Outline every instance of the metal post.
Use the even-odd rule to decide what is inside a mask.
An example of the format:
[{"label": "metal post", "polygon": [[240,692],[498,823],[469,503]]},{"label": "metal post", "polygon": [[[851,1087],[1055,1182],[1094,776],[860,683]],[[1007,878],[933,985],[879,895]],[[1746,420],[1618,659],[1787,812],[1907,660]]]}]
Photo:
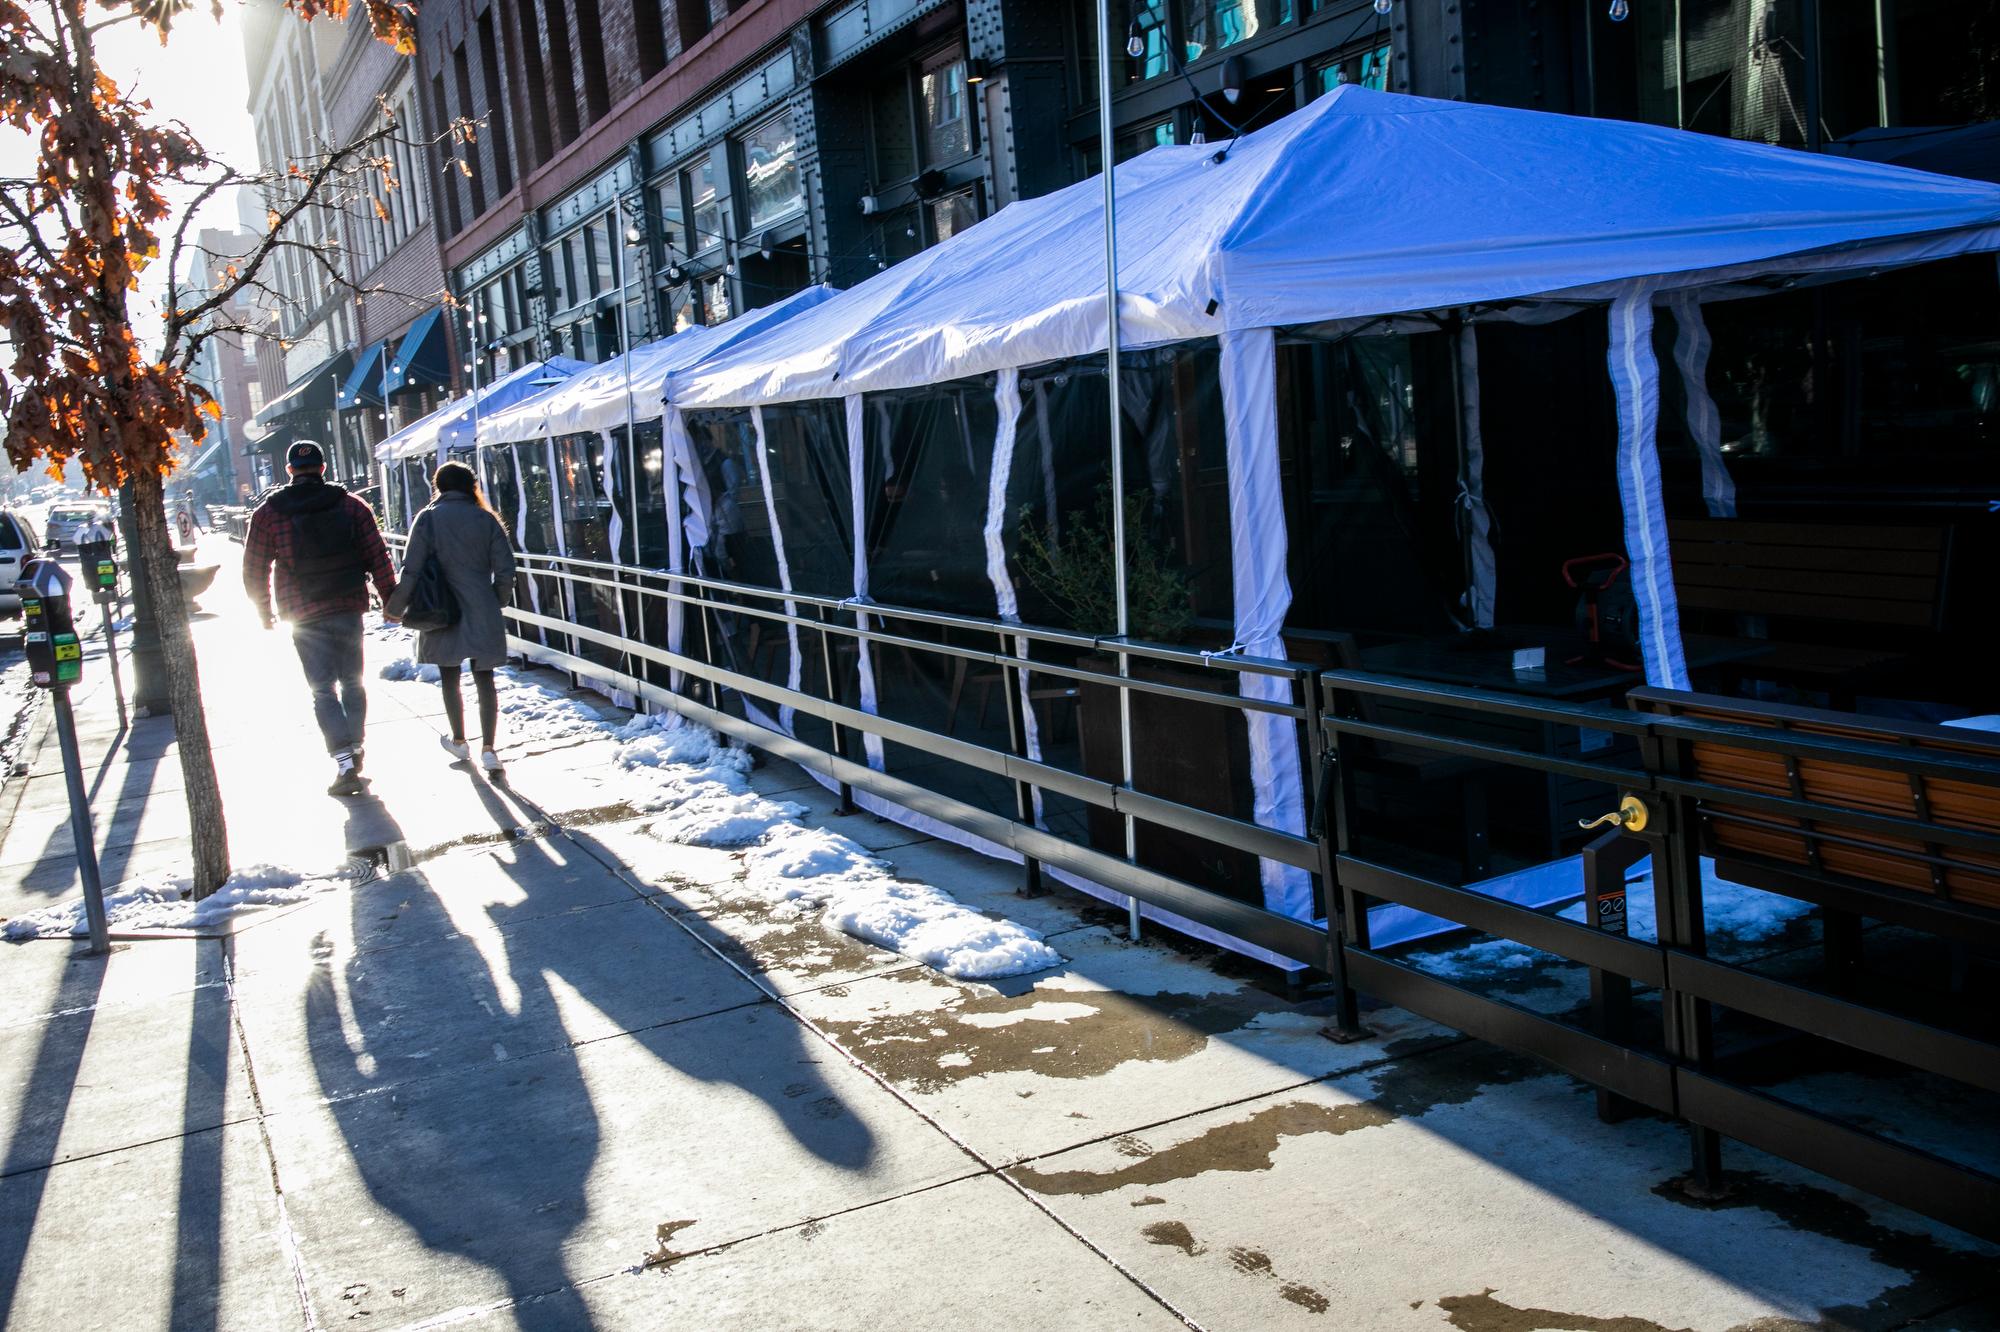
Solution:
[{"label": "metal post", "polygon": [[[1120,372],[1121,351],[1119,315],[1111,61],[1112,30],[1109,0],[1097,0],[1100,157],[1103,171],[1105,276],[1107,331],[1107,387],[1111,464],[1113,559],[1115,586],[1115,631],[1121,645],[1118,658],[1121,785],[1131,790],[1133,773],[1130,693],[1123,681],[1130,678],[1130,659],[1121,646],[1130,633],[1127,587],[1127,564]],[[1130,813],[1123,815],[1126,859],[1136,862],[1136,823]],[[1140,907],[1137,897],[1128,897],[1128,934],[1135,942],[1140,936]]]},{"label": "metal post", "polygon": [[[1348,980],[1345,953],[1350,932],[1343,905],[1345,896],[1338,882],[1338,857],[1346,852],[1349,830],[1342,803],[1344,783],[1338,751],[1338,734],[1324,728],[1324,714],[1331,711],[1318,674],[1301,670],[1295,677],[1305,705],[1310,770],[1316,777],[1308,834],[1317,844],[1322,903],[1328,925],[1326,971],[1335,988],[1336,1004],[1333,1020],[1322,1033],[1338,1043],[1349,1043],[1372,1034],[1360,1023],[1358,997]],[[1367,947],[1364,933],[1359,946]]]},{"label": "metal post", "polygon": [[69,801],[73,842],[83,887],[90,942],[87,952],[95,956],[109,951],[108,928],[88,800],[82,777],[80,752],[67,686],[51,690]]},{"label": "metal post", "polygon": [[[1676,950],[1700,956],[1706,953],[1699,838],[1700,824],[1695,799],[1687,795],[1665,798],[1665,816],[1654,852],[1656,931],[1666,968],[1660,995],[1664,1041],[1668,1055],[1681,1064],[1705,1072],[1713,1058],[1712,1011],[1708,1002],[1678,990],[1672,960]],[[1714,1199],[1725,1192],[1722,1176],[1720,1136],[1714,1129],[1689,1123],[1692,1168],[1689,1190],[1698,1196]],[[1683,743],[1675,739],[1650,739],[1641,746],[1649,771],[1684,778],[1689,767]]]},{"label": "metal post", "polygon": [[116,621],[119,604],[115,593],[108,597],[101,588],[96,600],[104,620],[103,627],[108,665],[112,679],[118,716],[121,729],[130,725],[118,653]]},{"label": "metal post", "polygon": [[[1026,743],[1026,715],[1029,674],[1026,669],[1001,666],[1000,685],[1005,697],[1010,751],[1017,757],[1028,758]],[[1041,863],[1037,858],[1023,854],[1024,880],[1018,894],[1025,897],[1038,897],[1044,894]],[[1018,822],[1028,826],[1034,825],[1034,787],[1029,781],[1016,781],[1014,785]],[[1020,656],[1027,656],[1027,639],[1019,638],[1014,646]],[[999,634],[1001,655],[1009,655],[1008,634]]]},{"label": "metal post", "polygon": [[[1655,848],[1651,842],[1615,829],[1587,844],[1581,856],[1585,897],[1585,923],[1605,932],[1625,936],[1628,932],[1625,879],[1628,869]],[[1628,1043],[1631,1031],[1632,989],[1631,978],[1595,967],[1589,969],[1591,1027],[1597,1035],[1620,1044]],[[1601,1122],[1616,1123],[1638,1112],[1637,1104],[1600,1086],[1596,1090],[1596,1111]]]}]

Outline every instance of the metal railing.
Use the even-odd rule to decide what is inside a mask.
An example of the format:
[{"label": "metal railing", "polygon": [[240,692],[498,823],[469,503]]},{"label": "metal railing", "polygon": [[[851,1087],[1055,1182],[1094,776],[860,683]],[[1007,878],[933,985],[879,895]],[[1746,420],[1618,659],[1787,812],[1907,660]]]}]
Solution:
[{"label": "metal railing", "polygon": [[[513,647],[528,657],[664,707],[824,776],[848,803],[858,790],[1021,855],[1025,891],[1038,891],[1044,866],[1065,871],[1327,974],[1339,1001],[1327,1034],[1338,1040],[1362,1035],[1361,993],[1544,1061],[1597,1087],[1600,1115],[1614,1121],[1638,1109],[1677,1118],[1690,1128],[1694,1187],[1722,1191],[1721,1138],[1744,1142],[1987,1238],[2000,1239],[2000,1178],[1822,1113],[1735,1076],[1715,1037],[1717,1010],[1986,1091],[2000,1092],[2000,1047],[1977,1035],[1709,954],[1701,872],[1704,829],[1734,817],[1808,820],[2000,857],[2000,835],[1725,786],[1701,778],[1690,758],[1694,746],[1728,744],[2000,787],[2000,763],[1974,757],[1437,684],[1287,661],[1234,656],[565,557],[522,555],[521,572],[553,594],[539,609],[508,607]],[[1494,776],[1525,773],[1594,784],[1644,804],[1644,826],[1621,826],[1582,848],[1585,923],[1522,906],[1370,849],[1371,814],[1357,796],[1380,757],[1391,750],[1448,756]],[[1025,716],[1029,676],[1286,718],[1297,732],[1310,800],[1306,831],[1297,835],[1030,757]],[[1325,919],[1299,920],[1208,889],[1159,867],[1051,832],[1035,815],[1046,794],[1304,871]],[[838,695],[835,664],[843,646],[863,644],[996,670],[1007,711],[1004,748],[868,711]],[[1590,998],[1578,1011],[1547,1013],[1425,970],[1419,960],[1371,944],[1369,909],[1395,903],[1584,970]],[[798,633],[801,653],[816,652],[824,691],[793,688],[717,662],[722,616]],[[1004,813],[870,764],[866,737],[1007,782],[1013,810]],[[1112,654],[1212,673],[1229,692],[1111,673],[1049,654]],[[1464,719],[1574,729],[1607,738],[1595,756],[1504,742],[1493,729],[1450,724]],[[1625,933],[1624,873],[1648,855],[1653,861],[1654,940]],[[1923,922],[1946,938],[2000,938],[2000,913],[1938,903]],[[745,702],[825,722],[825,746],[751,720]],[[1287,701],[1242,698],[1234,688],[1245,673],[1286,680]],[[668,606],[685,612],[681,652],[671,651],[648,628]],[[619,628],[579,622],[579,598]],[[916,636],[920,628],[959,636],[950,642]]]},{"label": "metal railing", "polygon": [[[510,606],[517,650],[580,678],[589,678],[691,717],[719,731],[825,775],[847,801],[860,790],[1022,855],[1026,889],[1036,890],[1044,866],[1060,869],[1283,957],[1338,975],[1343,962],[1327,928],[1204,889],[1173,874],[1051,832],[1032,816],[1037,795],[1049,794],[1317,875],[1324,861],[1317,841],[1030,757],[1026,743],[1024,677],[1034,676],[1288,719],[1307,734],[1314,666],[1249,656],[1208,654],[1173,646],[755,586],[685,574],[545,555],[521,555],[520,573],[562,589],[561,614]],[[717,616],[741,617],[816,638],[825,681],[832,682],[835,643],[859,643],[997,670],[1007,713],[1007,748],[992,747],[865,710],[842,700],[774,683],[714,662]],[[1012,814],[1001,813],[869,765],[861,737],[902,746],[1008,782],[1014,791]],[[1292,701],[1277,701],[1112,673],[1034,655],[1036,649],[1111,654],[1212,673],[1231,686],[1245,673],[1287,680]],[[643,626],[646,602],[691,611],[681,653],[642,637],[577,623],[575,597],[600,593]],[[829,749],[783,734],[727,708],[732,697],[822,720],[834,738]],[[991,649],[912,636],[914,625],[993,639]]]},{"label": "metal railing", "polygon": [[[1735,1139],[1987,1238],[2000,1238],[2000,1177],[1898,1140],[1893,1122],[1877,1131],[1831,1117],[1736,1075],[1715,1034],[1718,1009],[1775,1029],[1779,1041],[1804,1036],[1983,1091],[2000,1092],[2000,1047],[1983,1036],[1709,955],[1701,862],[1706,832],[1748,806],[1785,820],[1788,834],[1839,838],[1844,827],[2000,857],[2000,834],[1802,798],[1761,795],[1701,777],[1694,750],[1733,747],[1911,776],[1936,775],[2000,791],[2000,761],[1854,739],[1562,703],[1343,671],[1322,674],[1319,728],[1325,737],[1318,793],[1336,888],[1347,973],[1356,988],[1487,1040],[1539,1057],[1599,1088],[1600,1115],[1615,1120],[1635,1106],[1681,1119],[1691,1130],[1694,1187],[1721,1192],[1721,1138]],[[1480,760],[1505,773],[1533,772],[1593,781],[1622,796],[1620,826],[1584,852],[1586,923],[1574,923],[1369,858],[1359,852],[1366,816],[1356,808],[1352,777],[1377,741]],[[1534,1010],[1371,949],[1367,917],[1370,902],[1396,902],[1588,969],[1591,995],[1581,1020]],[[1628,740],[1623,762],[1582,760],[1450,734],[1447,719],[1472,714],[1586,728]],[[1850,906],[1916,923],[1954,946],[1991,937],[2000,913],[1912,899],[1850,883],[1835,886]],[[1625,935],[1624,872],[1648,854],[1653,862],[1654,942]],[[1441,721],[1437,728],[1370,722],[1366,710],[1387,701],[1418,707]],[[1635,996],[1644,991],[1658,1014],[1657,1036],[1634,1023]],[[1349,997],[1342,1019],[1357,1018]]]}]

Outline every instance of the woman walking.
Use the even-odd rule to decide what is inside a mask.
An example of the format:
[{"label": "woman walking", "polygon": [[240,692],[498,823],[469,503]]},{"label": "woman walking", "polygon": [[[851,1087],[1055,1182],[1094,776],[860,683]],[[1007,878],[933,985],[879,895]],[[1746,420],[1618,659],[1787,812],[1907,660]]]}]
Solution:
[{"label": "woman walking", "polygon": [[433,501],[414,519],[404,560],[405,578],[385,609],[390,619],[402,616],[428,559],[434,556],[459,608],[458,621],[447,627],[418,633],[417,661],[438,666],[450,734],[440,742],[457,760],[469,757],[459,676],[463,664],[469,661],[477,693],[482,744],[480,762],[485,771],[498,773],[501,766],[495,751],[498,706],[494,672],[506,657],[506,635],[501,606],[512,594],[515,562],[508,535],[479,492],[474,472],[461,462],[447,462],[435,469]]}]

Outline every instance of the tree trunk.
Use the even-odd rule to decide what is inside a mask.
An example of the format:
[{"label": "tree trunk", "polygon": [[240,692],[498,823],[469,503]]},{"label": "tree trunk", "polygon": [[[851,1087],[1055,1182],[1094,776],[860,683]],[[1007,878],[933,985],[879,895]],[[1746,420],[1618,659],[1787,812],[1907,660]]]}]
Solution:
[{"label": "tree trunk", "polygon": [[128,480],[137,537],[136,574],[144,579],[151,599],[175,728],[190,820],[194,897],[203,899],[221,887],[231,873],[226,826],[200,688],[197,662],[174,549],[164,509],[162,476],[149,470],[140,470]]}]

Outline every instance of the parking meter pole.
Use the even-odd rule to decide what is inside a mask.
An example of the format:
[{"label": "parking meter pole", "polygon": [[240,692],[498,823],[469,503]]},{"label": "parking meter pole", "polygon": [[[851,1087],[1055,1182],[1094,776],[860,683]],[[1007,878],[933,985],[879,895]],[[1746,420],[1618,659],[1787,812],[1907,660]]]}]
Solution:
[{"label": "parking meter pole", "polygon": [[103,954],[109,950],[108,928],[101,881],[74,719],[67,687],[51,690],[70,807],[72,836],[83,887],[89,934],[89,954]]},{"label": "parking meter pole", "polygon": [[118,650],[116,618],[119,607],[117,602],[100,594],[98,605],[104,618],[103,624],[106,656],[112,680],[119,721],[121,729],[130,726]]}]

